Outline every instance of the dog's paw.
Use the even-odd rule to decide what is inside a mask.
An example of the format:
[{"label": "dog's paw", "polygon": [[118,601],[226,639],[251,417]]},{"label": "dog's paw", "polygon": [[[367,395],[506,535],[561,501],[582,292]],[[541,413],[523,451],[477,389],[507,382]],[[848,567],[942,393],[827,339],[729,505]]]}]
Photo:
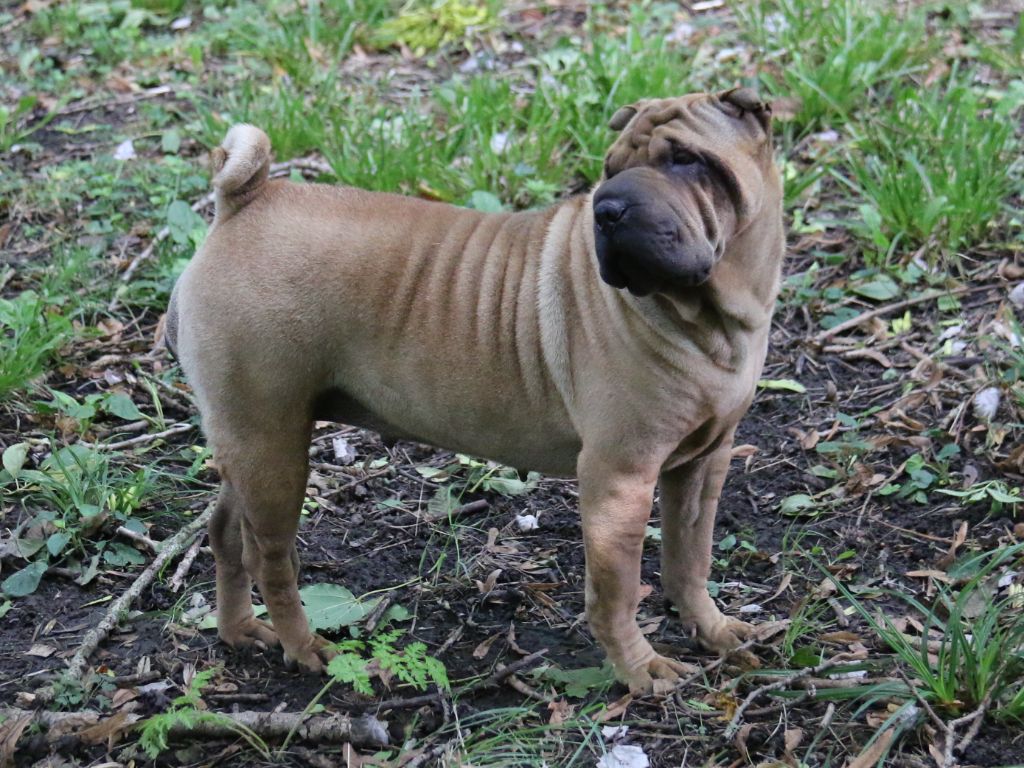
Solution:
[{"label": "dog's paw", "polygon": [[218,626],[218,632],[220,639],[235,649],[254,647],[264,650],[279,645],[279,639],[277,633],[269,623],[250,615],[248,619],[231,626]]},{"label": "dog's paw", "polygon": [[322,674],[325,670],[327,665],[337,654],[331,643],[319,635],[313,634],[303,646],[294,651],[284,650],[284,664],[290,669],[315,674]]},{"label": "dog's paw", "polygon": [[626,671],[619,675],[621,681],[629,687],[630,693],[636,696],[650,694],[663,695],[674,689],[681,675],[690,675],[696,670],[693,666],[668,657],[655,654],[651,659]]},{"label": "dog's paw", "polygon": [[696,635],[700,643],[706,648],[721,655],[726,655],[735,649],[751,636],[755,628],[749,623],[719,614],[713,622],[698,623]]}]

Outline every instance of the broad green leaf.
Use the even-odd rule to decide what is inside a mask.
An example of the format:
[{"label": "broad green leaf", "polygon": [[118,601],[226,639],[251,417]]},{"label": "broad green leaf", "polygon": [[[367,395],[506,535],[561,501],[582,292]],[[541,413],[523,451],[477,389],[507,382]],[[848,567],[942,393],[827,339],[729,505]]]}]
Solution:
[{"label": "broad green leaf", "polygon": [[188,203],[181,200],[175,200],[169,206],[167,212],[167,224],[171,237],[175,243],[182,245],[188,243],[191,238],[193,231],[205,229],[205,223],[201,217],[192,210]]},{"label": "broad green leaf", "polygon": [[806,387],[795,380],[789,379],[762,379],[758,381],[757,386],[764,389],[775,390],[787,390],[802,394],[806,392]]},{"label": "broad green leaf", "polygon": [[886,275],[879,275],[870,281],[853,287],[851,290],[857,294],[876,301],[883,301],[892,299],[899,295],[900,291],[898,284],[891,278]]},{"label": "broad green leaf", "polygon": [[2,455],[2,463],[5,470],[10,474],[12,478],[16,479],[24,464],[27,458],[30,444],[23,442],[14,444],[6,448]]},{"label": "broad green leaf", "polygon": [[140,565],[146,563],[146,557],[141,553],[132,547],[120,542],[110,542],[107,546],[104,552],[103,557],[104,562],[109,565],[115,567],[122,567],[128,565]]},{"label": "broad green leaf", "polygon": [[387,623],[393,621],[407,621],[412,617],[412,613],[406,608],[399,604],[394,604],[388,608],[384,615],[383,623]]},{"label": "broad green leaf", "polygon": [[46,561],[35,561],[8,577],[0,584],[0,590],[10,598],[22,597],[34,593],[48,567]]},{"label": "broad green leaf", "polygon": [[65,547],[72,538],[70,534],[66,532],[62,532],[58,531],[50,535],[46,541],[46,547],[51,556],[56,557],[62,553]]},{"label": "broad green leaf", "polygon": [[499,198],[491,192],[480,190],[476,190],[471,194],[469,203],[470,207],[483,212],[500,212],[505,209]]},{"label": "broad green leaf", "polygon": [[0,619],[2,619],[9,611],[13,605],[12,601],[8,599],[4,601],[0,606]]},{"label": "broad green leaf", "polygon": [[564,685],[565,695],[575,698],[581,698],[585,696],[593,689],[610,685],[615,679],[611,667],[607,663],[601,667],[587,667],[576,669],[564,670],[553,666],[541,667],[535,672],[533,676],[558,685]]},{"label": "broad green leaf", "polygon": [[166,154],[175,154],[179,151],[181,143],[181,138],[179,132],[173,128],[164,132],[161,139],[161,149]]},{"label": "broad green leaf", "polygon": [[532,488],[534,484],[530,482],[521,480],[517,477],[508,477],[492,476],[485,482],[486,488],[506,496],[515,496],[524,494]]},{"label": "broad green leaf", "polygon": [[372,598],[365,600],[358,599],[346,588],[340,585],[324,583],[309,585],[299,590],[301,599],[306,609],[311,631],[334,630],[357,623],[372,611],[380,598]]},{"label": "broad green leaf", "polygon": [[809,495],[803,494],[796,494],[788,497],[783,500],[780,505],[780,513],[784,515],[795,515],[800,513],[815,506],[815,503]]},{"label": "broad green leaf", "polygon": [[103,403],[103,409],[108,413],[125,420],[132,421],[145,419],[145,416],[137,407],[128,394],[121,392],[117,392],[106,397]]}]

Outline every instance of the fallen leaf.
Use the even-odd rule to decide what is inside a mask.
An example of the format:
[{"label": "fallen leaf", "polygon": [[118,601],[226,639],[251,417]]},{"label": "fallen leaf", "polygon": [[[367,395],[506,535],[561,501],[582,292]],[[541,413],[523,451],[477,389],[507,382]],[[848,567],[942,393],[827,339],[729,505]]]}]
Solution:
[{"label": "fallen leaf", "polygon": [[878,763],[887,752],[896,736],[895,727],[891,727],[880,733],[856,758],[846,763],[846,768],[871,768]]},{"label": "fallen leaf", "polygon": [[21,717],[13,718],[0,723],[0,765],[4,768],[13,765],[16,744],[22,734],[33,719],[31,713]]},{"label": "fallen leaf", "polygon": [[633,745],[617,744],[597,761],[597,768],[649,768],[650,762],[642,748]]},{"label": "fallen leaf", "polygon": [[485,658],[488,654],[495,641],[501,637],[501,633],[496,633],[478,644],[472,653],[473,658],[480,660]]}]

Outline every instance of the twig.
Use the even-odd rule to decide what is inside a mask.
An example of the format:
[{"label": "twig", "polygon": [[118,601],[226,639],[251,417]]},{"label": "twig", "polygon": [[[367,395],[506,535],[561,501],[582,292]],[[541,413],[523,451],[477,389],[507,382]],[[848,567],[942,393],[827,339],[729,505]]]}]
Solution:
[{"label": "twig", "polygon": [[148,444],[174,435],[186,433],[195,429],[195,424],[181,422],[173,425],[169,428],[160,432],[147,434],[124,440],[111,443],[93,443],[89,445],[96,450],[116,450]]},{"label": "twig", "polygon": [[858,326],[867,321],[883,315],[898,311],[917,304],[948,296],[956,296],[980,290],[990,290],[992,286],[981,286],[965,287],[944,291],[932,291],[915,297],[891,304],[885,305],[862,313],[829,329],[823,331],[813,338],[814,343],[819,344],[845,331]]},{"label": "twig", "polygon": [[727,741],[731,740],[739,728],[746,710],[760,697],[767,693],[788,688],[806,678],[817,676],[849,660],[840,653],[837,657],[811,668],[807,668],[760,687],[750,692],[743,702],[736,709],[733,716],[725,730],[724,737]]},{"label": "twig", "polygon": [[213,514],[214,505],[210,504],[202,514],[197,517],[173,536],[162,543],[160,550],[148,567],[143,571],[127,590],[114,601],[96,627],[87,634],[78,650],[69,662],[68,675],[73,678],[81,678],[87,667],[89,657],[117,625],[122,615],[155,578],[165,565],[188,545],[199,530],[205,526]]},{"label": "twig", "polygon": [[530,686],[515,675],[509,675],[506,679],[505,683],[521,694],[536,701],[549,702],[553,701],[553,697],[543,693]]},{"label": "twig", "polygon": [[479,499],[462,505],[454,509],[449,512],[424,515],[419,519],[422,522],[430,524],[484,511],[488,509],[490,505],[486,499]]},{"label": "twig", "polygon": [[[237,712],[217,712],[213,718],[194,720],[179,719],[170,725],[169,737],[173,739],[203,737],[213,739],[238,737],[240,728],[247,729],[265,741],[283,739],[294,731],[294,737],[312,743],[350,743],[356,746],[373,747],[385,747],[389,742],[386,724],[368,714],[355,718],[342,714],[333,714],[313,717],[302,713],[241,711]],[[57,728],[61,738],[83,731],[111,719],[95,711],[54,712],[43,710],[32,711],[5,707],[0,713],[6,721],[25,718],[48,729]],[[123,713],[123,726],[126,731],[145,718],[139,715]],[[71,734],[66,733],[69,728],[74,729]]]},{"label": "twig", "polygon": [[128,539],[140,545],[153,554],[158,553],[162,545],[155,541],[148,536],[129,529],[124,526],[119,526],[115,529],[115,533],[123,538]]},{"label": "twig", "polygon": [[386,595],[379,600],[365,620],[364,625],[364,629],[366,636],[371,636],[374,632],[381,621],[385,613],[392,603],[392,599],[390,595]]},{"label": "twig", "polygon": [[[140,265],[151,257],[157,245],[169,237],[171,232],[170,228],[165,226],[157,232],[146,248],[134,257],[121,276],[122,282],[129,282]],[[197,212],[212,204],[215,198],[215,194],[212,190],[191,205],[191,210]],[[120,302],[120,297],[116,294],[108,305],[108,312],[116,309]]]},{"label": "twig", "polygon": [[100,102],[71,104],[58,111],[57,116],[63,117],[77,113],[133,104],[139,101],[176,93],[182,90],[189,90],[190,86],[180,84],[175,86],[165,85],[157,86],[129,96]]},{"label": "twig", "polygon": [[195,559],[199,553],[204,537],[202,531],[186,552],[169,582],[169,586],[172,592],[176,593],[180,591]]}]

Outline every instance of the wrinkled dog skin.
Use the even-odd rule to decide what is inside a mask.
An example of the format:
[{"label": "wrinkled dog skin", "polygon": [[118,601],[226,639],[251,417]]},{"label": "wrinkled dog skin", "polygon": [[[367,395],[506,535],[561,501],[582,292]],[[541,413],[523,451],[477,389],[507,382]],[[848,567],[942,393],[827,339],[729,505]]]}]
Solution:
[{"label": "wrinkled dog skin", "polygon": [[[325,640],[310,633],[298,593],[295,541],[307,474],[307,454],[313,420],[335,420],[559,476],[578,476],[586,566],[586,613],[590,628],[630,690],[641,693],[674,681],[687,666],[655,652],[637,627],[642,547],[657,485],[663,518],[662,586],[705,647],[723,653],[738,645],[751,627],[721,614],[706,590],[714,518],[737,422],[749,407],[763,363],[784,248],[780,181],[772,157],[769,110],[752,91],[742,90],[639,102],[616,113],[609,126],[620,133],[606,156],[604,177],[593,192],[539,211],[487,214],[434,202],[349,188],[268,180],[270,140],[255,126],[236,125],[213,155],[216,219],[208,238],[177,284],[168,310],[167,337],[196,395],[222,484],[209,534],[216,558],[219,635],[232,646],[282,644],[286,658],[316,672],[333,655]],[[273,626],[253,617],[251,581],[262,591]]]}]

